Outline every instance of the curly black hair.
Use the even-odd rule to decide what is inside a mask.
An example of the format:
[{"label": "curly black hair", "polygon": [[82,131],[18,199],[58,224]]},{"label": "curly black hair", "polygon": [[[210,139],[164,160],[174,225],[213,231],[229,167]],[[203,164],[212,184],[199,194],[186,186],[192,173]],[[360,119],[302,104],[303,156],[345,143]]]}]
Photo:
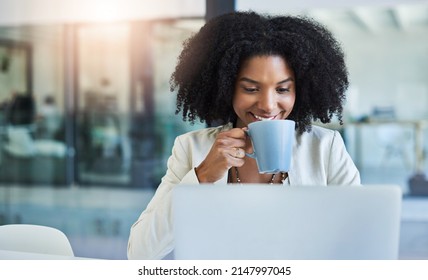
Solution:
[{"label": "curly black hair", "polygon": [[183,120],[193,123],[198,118],[209,125],[213,123],[222,124],[236,121],[237,117],[232,106],[235,84],[241,64],[250,57],[264,55],[279,55],[285,59],[294,71],[296,87],[296,99],[294,107],[288,118],[296,121],[296,128],[300,132],[309,131],[313,120],[328,123],[335,114],[341,123],[345,92],[349,84],[347,71],[342,50],[339,44],[324,26],[310,18],[295,16],[275,16],[263,15],[251,12],[235,12],[219,16],[209,21],[195,34],[183,43],[183,49],[178,59],[178,63],[170,79],[171,91],[177,90],[177,106],[176,115],[182,110]]}]

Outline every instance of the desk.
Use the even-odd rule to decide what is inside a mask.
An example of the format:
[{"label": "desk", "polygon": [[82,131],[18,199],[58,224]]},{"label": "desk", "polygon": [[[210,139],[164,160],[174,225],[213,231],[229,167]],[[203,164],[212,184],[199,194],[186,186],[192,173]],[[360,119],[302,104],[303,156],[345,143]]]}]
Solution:
[{"label": "desk", "polygon": [[80,257],[70,256],[55,255],[45,254],[26,252],[14,251],[4,250],[0,250],[0,260],[86,260],[84,259],[89,260],[89,258],[84,258]]}]

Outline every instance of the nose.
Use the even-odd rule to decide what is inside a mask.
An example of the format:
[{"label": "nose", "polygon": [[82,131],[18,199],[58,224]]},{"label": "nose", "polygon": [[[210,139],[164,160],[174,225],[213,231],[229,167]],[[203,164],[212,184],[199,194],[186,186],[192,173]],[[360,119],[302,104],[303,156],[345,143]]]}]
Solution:
[{"label": "nose", "polygon": [[276,97],[276,93],[272,91],[264,91],[266,92],[262,92],[258,101],[258,108],[262,111],[268,113],[269,113],[273,112],[277,105]]}]

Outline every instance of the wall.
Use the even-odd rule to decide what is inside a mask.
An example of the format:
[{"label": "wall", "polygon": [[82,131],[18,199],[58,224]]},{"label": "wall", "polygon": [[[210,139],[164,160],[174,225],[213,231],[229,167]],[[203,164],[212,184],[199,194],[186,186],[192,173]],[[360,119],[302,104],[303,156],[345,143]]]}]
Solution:
[{"label": "wall", "polygon": [[351,80],[352,95],[357,93],[358,97],[352,97],[354,101],[353,107],[358,108],[358,114],[370,114],[374,106],[395,106],[398,119],[413,119],[428,118],[428,79],[428,41],[422,32],[410,32],[363,34],[345,37],[341,37],[344,44]]},{"label": "wall", "polygon": [[278,13],[278,11],[286,12],[287,11],[295,11],[307,9],[308,7],[315,8],[345,8],[359,6],[365,6],[370,5],[375,6],[388,5],[392,5],[406,3],[418,3],[424,1],[418,0],[375,0],[377,1],[369,0],[350,0],[346,1],[332,0],[305,0],[301,1],[289,0],[284,0],[280,1],[274,0],[267,0],[263,1],[255,0],[236,0],[236,8],[239,10],[245,10],[250,9],[256,11],[271,13]]},{"label": "wall", "polygon": [[0,1],[0,25],[39,23],[67,23],[86,21],[110,21],[125,20],[178,17],[202,17],[205,13],[205,1],[183,0],[93,0],[89,1],[83,0],[60,1],[54,0],[15,0],[11,1]]}]

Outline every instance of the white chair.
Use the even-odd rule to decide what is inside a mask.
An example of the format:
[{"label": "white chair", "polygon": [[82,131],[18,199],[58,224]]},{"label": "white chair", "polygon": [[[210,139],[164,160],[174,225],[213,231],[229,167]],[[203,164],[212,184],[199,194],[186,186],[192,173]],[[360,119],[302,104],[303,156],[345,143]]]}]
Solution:
[{"label": "white chair", "polygon": [[69,241],[65,234],[60,230],[50,227],[37,225],[23,224],[11,224],[0,226],[0,250],[18,251],[53,255],[74,256],[73,250]]}]

